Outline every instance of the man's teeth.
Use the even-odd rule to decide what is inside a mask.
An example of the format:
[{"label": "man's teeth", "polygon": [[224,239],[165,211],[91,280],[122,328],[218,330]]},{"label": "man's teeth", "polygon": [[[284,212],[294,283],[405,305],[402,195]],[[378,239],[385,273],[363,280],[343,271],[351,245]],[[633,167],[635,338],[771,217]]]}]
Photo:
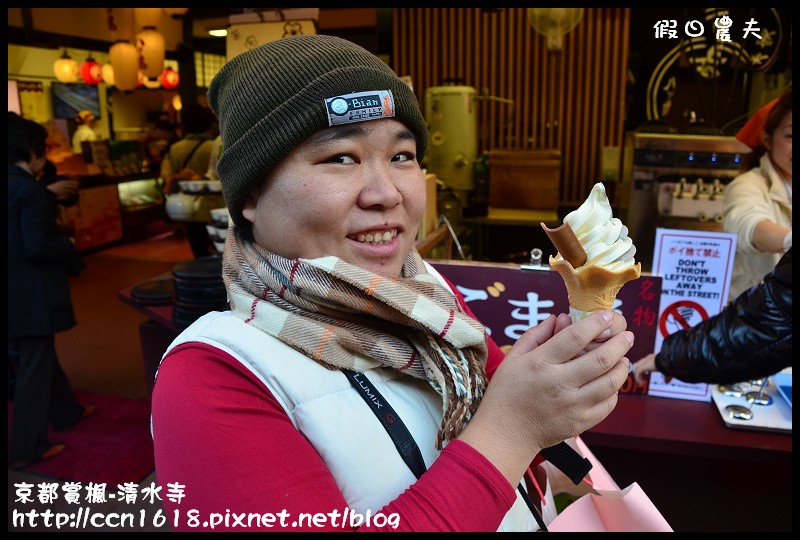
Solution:
[{"label": "man's teeth", "polygon": [[372,233],[360,234],[355,235],[355,239],[359,242],[377,244],[381,244],[389,242],[397,235],[397,230],[393,229],[394,230],[382,232],[378,231]]}]

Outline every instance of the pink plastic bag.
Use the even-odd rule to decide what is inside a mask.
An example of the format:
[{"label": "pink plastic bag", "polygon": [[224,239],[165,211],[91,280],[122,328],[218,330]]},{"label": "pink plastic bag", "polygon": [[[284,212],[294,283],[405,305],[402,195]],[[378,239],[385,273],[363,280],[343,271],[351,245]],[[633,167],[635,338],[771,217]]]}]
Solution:
[{"label": "pink plastic bag", "polygon": [[572,503],[546,525],[551,532],[672,532],[672,529],[646,494],[636,482],[621,490],[611,477],[607,471],[581,439],[578,437],[567,442],[592,462],[593,467],[589,474],[592,485],[582,481],[577,487],[562,473],[548,463],[543,464],[547,472],[549,486],[553,494],[566,493],[580,497]]}]

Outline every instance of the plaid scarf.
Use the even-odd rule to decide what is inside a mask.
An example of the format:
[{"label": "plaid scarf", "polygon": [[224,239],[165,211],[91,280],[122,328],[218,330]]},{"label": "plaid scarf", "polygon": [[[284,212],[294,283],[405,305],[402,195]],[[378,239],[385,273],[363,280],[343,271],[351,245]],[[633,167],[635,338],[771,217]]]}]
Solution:
[{"label": "plaid scarf", "polygon": [[427,273],[420,255],[414,249],[405,259],[401,278],[387,278],[352,265],[332,256],[310,259],[289,260],[267,251],[253,242],[240,237],[236,225],[231,225],[223,258],[223,277],[228,293],[232,312],[247,323],[273,336],[331,370],[342,368],[360,372],[377,367],[388,367],[426,381],[443,397],[443,419],[435,441],[437,449],[458,435],[474,413],[487,385],[485,366],[487,355],[485,327],[462,310],[453,293],[441,285],[435,277]]}]

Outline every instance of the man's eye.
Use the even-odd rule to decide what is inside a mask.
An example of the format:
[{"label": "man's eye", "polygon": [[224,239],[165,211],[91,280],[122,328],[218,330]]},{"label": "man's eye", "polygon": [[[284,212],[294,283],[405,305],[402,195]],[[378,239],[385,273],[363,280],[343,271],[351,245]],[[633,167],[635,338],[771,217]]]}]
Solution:
[{"label": "man's eye", "polygon": [[327,161],[331,163],[344,164],[352,164],[356,161],[349,155],[342,154],[340,155],[333,156]]},{"label": "man's eye", "polygon": [[397,162],[415,161],[415,154],[412,152],[402,152],[395,155],[392,161]]}]

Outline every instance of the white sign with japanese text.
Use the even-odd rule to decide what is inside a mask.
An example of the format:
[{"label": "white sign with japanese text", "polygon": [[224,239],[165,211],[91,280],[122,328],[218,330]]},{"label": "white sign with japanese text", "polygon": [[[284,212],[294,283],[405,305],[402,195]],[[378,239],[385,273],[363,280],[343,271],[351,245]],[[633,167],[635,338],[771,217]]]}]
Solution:
[{"label": "white sign with japanese text", "polygon": [[[658,228],[656,234],[652,273],[662,277],[662,286],[659,309],[659,315],[654,352],[658,352],[664,339],[671,334],[693,326],[720,312],[727,303],[736,242],[736,234],[701,231],[664,229]],[[711,401],[711,385],[704,383],[687,383],[674,378],[668,383],[664,382],[664,378],[659,372],[651,372],[648,394],[658,396],[701,401]]]}]

